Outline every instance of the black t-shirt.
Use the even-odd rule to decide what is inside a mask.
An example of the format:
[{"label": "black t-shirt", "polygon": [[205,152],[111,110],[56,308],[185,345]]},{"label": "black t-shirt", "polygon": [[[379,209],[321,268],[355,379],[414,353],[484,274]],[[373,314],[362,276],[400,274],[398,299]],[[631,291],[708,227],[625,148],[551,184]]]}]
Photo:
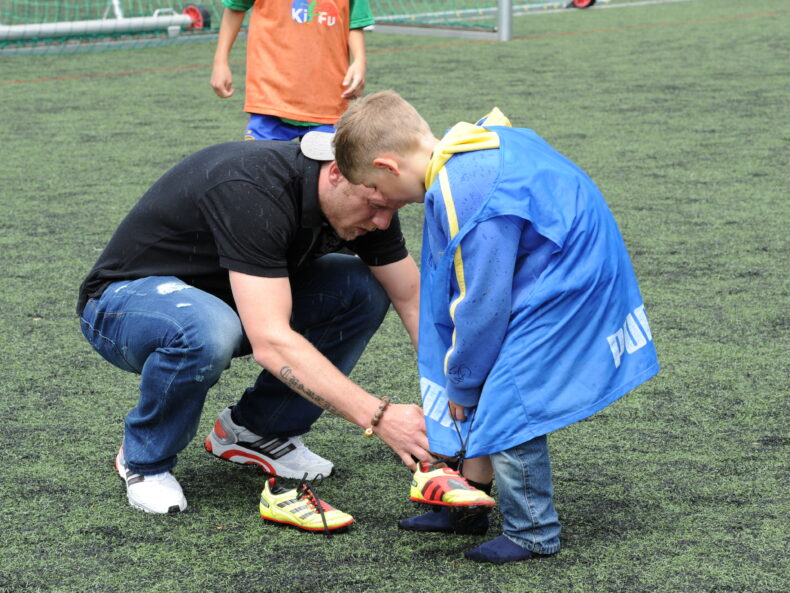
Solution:
[{"label": "black t-shirt", "polygon": [[77,308],[79,315],[88,299],[100,296],[108,285],[116,281],[153,276],[176,276],[184,282],[214,295],[234,307],[228,274],[229,270],[262,277],[286,277],[296,272],[308,262],[322,255],[348,248],[370,266],[386,265],[403,259],[407,253],[398,218],[394,216],[389,229],[369,233],[349,242],[341,239],[323,218],[317,197],[317,183],[321,164],[302,155],[298,143],[277,141],[240,141],[212,146],[189,156],[159,179],[138,202],[120,224],[105,249],[81,286]]}]

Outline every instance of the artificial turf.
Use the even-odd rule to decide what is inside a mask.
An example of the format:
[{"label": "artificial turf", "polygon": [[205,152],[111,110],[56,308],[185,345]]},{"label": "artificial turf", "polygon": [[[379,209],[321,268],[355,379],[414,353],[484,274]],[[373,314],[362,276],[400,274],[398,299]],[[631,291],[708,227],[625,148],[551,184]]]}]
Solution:
[{"label": "artificial turf", "polygon": [[[111,464],[121,438],[124,415],[135,403],[136,377],[109,366],[83,341],[74,312],[77,287],[121,218],[153,181],[181,158],[207,145],[240,138],[243,127],[243,43],[234,52],[237,95],[223,103],[208,87],[212,43],[74,55],[0,57],[0,192],[2,207],[0,243],[0,509],[3,519],[0,592],[25,592],[439,592],[783,593],[789,589],[788,540],[789,249],[790,203],[786,195],[790,138],[790,11],[785,0],[695,0],[516,18],[513,42],[504,43],[368,34],[368,92],[392,87],[414,103],[438,134],[458,120],[475,120],[497,105],[519,126],[532,128],[585,169],[600,186],[623,232],[636,269],[662,366],[659,376],[593,417],[550,436],[557,507],[564,525],[561,553],[548,559],[499,567],[469,563],[461,555],[482,538],[398,532],[396,520],[419,510],[408,499],[408,472],[384,445],[336,417],[324,416],[305,440],[311,448],[335,461],[338,473],[318,486],[319,496],[357,517],[352,531],[331,538],[263,524],[257,514],[257,497],[264,481],[258,471],[218,461],[204,452],[201,441],[219,411],[234,401],[258,372],[250,359],[237,360],[209,395],[198,436],[180,457],[176,471],[190,506],[179,516],[150,516],[131,509]],[[353,379],[374,393],[410,403],[419,401],[414,352],[392,312],[353,373]],[[410,249],[419,254],[422,213],[416,204],[401,211]],[[493,536],[502,525],[495,513]]]}]

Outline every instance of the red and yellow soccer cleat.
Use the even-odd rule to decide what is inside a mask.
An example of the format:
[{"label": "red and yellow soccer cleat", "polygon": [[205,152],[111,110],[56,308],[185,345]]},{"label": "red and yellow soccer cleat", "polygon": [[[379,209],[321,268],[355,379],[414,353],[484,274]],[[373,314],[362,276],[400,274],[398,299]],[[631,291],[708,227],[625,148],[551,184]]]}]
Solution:
[{"label": "red and yellow soccer cleat", "polygon": [[304,480],[295,488],[288,490],[277,484],[274,478],[270,478],[266,482],[260,497],[259,509],[261,517],[265,520],[294,526],[307,531],[323,531],[328,535],[333,531],[340,530],[347,527],[354,522],[354,518],[350,515],[334,508],[327,503],[318,499],[313,492],[311,485]]},{"label": "red and yellow soccer cleat", "polygon": [[413,475],[410,492],[410,500],[435,505],[454,507],[494,507],[496,503],[494,499],[481,490],[472,487],[468,482],[459,472],[448,467],[437,467],[429,463],[422,462],[418,465],[418,469]]}]

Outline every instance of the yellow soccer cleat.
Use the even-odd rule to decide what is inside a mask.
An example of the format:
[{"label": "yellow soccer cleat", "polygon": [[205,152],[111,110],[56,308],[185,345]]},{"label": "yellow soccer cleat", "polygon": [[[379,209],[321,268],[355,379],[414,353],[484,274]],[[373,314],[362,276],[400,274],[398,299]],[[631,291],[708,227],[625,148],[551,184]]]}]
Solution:
[{"label": "yellow soccer cleat", "polygon": [[429,463],[421,462],[413,476],[410,491],[410,500],[435,505],[454,507],[494,507],[496,503],[494,499],[481,490],[472,487],[468,482],[459,472],[448,467],[437,467]]},{"label": "yellow soccer cleat", "polygon": [[303,479],[297,487],[289,490],[277,484],[274,478],[270,478],[266,482],[260,497],[259,509],[261,517],[265,520],[294,526],[307,531],[324,531],[328,536],[332,532],[348,527],[354,520],[352,516],[334,508],[326,502],[320,500],[316,497],[310,484]]}]

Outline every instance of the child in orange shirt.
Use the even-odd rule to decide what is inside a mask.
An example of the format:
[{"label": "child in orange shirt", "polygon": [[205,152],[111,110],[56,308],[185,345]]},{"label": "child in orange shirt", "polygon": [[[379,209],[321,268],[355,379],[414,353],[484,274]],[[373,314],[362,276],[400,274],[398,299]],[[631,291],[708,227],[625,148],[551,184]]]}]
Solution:
[{"label": "child in orange shirt", "polygon": [[245,110],[251,115],[244,139],[291,140],[302,136],[309,130],[332,131],[333,125],[346,109],[348,100],[360,95],[364,89],[366,66],[363,28],[374,23],[368,0],[296,0],[292,3],[273,2],[269,0],[222,0],[225,7],[212,69],[211,84],[218,97],[227,98],[235,93],[229,61],[229,55],[248,9],[252,9],[247,42],[247,64]]}]

